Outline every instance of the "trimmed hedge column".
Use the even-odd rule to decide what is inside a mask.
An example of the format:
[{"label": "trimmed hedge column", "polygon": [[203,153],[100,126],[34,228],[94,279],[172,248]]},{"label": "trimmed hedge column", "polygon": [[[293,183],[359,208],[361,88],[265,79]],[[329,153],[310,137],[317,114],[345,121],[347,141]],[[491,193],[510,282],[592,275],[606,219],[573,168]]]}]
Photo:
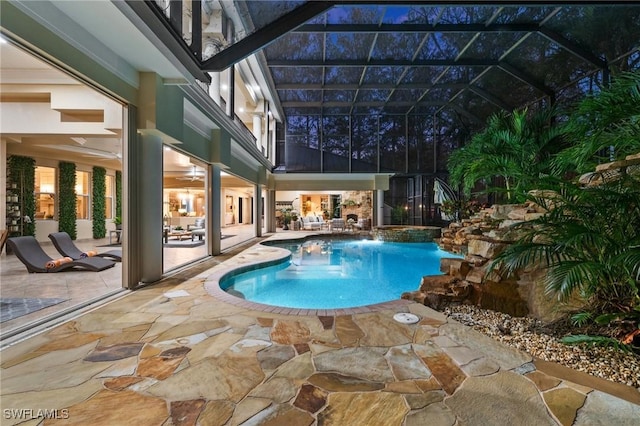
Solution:
[{"label": "trimmed hedge column", "polygon": [[116,211],[115,216],[122,218],[122,171],[116,171],[115,178],[115,186],[116,194],[115,207]]},{"label": "trimmed hedge column", "polygon": [[76,223],[77,213],[77,203],[75,190],[76,180],[76,167],[75,163],[59,162],[59,199],[58,230],[61,232],[67,232],[74,241],[77,237],[77,227]]},{"label": "trimmed hedge column", "polygon": [[106,183],[105,179],[106,175],[106,169],[97,166],[93,166],[92,185],[92,231],[94,239],[100,239],[106,237],[106,212],[105,203]]}]

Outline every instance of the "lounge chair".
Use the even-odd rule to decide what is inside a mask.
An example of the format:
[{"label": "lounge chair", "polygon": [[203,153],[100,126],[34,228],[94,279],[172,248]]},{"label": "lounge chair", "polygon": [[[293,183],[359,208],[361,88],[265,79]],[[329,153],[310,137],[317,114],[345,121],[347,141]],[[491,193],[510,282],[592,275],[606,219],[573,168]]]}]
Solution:
[{"label": "lounge chair", "polygon": [[13,251],[17,257],[26,267],[29,272],[45,273],[66,271],[67,270],[87,270],[97,272],[113,267],[116,263],[110,260],[98,257],[89,257],[77,260],[69,260],[53,259],[46,254],[34,236],[22,236],[7,239],[7,244]]},{"label": "lounge chair", "polygon": [[59,253],[65,256],[70,257],[75,260],[93,256],[105,258],[118,262],[122,262],[122,250],[112,250],[100,253],[94,252],[82,252],[75,244],[67,232],[58,232],[47,235]]}]

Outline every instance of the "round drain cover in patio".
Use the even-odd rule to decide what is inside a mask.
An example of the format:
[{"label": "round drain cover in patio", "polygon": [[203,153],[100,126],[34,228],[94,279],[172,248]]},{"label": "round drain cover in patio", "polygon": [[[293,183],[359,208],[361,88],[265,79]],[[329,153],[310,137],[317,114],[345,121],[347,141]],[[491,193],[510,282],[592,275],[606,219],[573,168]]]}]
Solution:
[{"label": "round drain cover in patio", "polygon": [[393,318],[398,322],[406,324],[413,324],[418,322],[419,321],[419,317],[417,315],[409,313],[396,313]]}]

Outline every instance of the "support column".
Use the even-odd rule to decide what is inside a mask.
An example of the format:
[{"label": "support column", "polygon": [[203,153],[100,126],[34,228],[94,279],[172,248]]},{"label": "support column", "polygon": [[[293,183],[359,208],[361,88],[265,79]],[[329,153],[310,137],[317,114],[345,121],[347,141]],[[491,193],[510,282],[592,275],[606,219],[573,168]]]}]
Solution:
[{"label": "support column", "polygon": [[260,185],[256,184],[254,187],[254,213],[253,211],[254,220],[255,234],[258,238],[262,236],[262,225],[263,221],[262,216],[262,193]]},{"label": "support column", "polygon": [[253,115],[253,133],[256,138],[256,145],[259,151],[264,153],[263,149],[262,126],[262,113],[256,112]]},{"label": "support column", "polygon": [[[0,200],[2,200],[0,203],[0,225],[4,230],[7,216],[6,205],[7,194],[6,187],[7,183],[6,176],[7,157],[6,150],[6,139],[2,138],[0,140],[0,164],[2,164],[4,172],[0,173]],[[32,220],[36,220],[33,217]]]},{"label": "support column", "polygon": [[218,106],[221,102],[220,89],[220,72],[210,72],[209,74],[211,78],[211,83],[209,86],[209,95]]},{"label": "support column", "polygon": [[163,270],[162,210],[163,190],[163,149],[161,136],[143,134],[138,137],[138,143],[137,155],[134,161],[137,172],[129,184],[135,186],[138,199],[138,209],[128,211],[129,215],[135,217],[136,229],[130,229],[126,235],[130,235],[139,242],[139,251],[140,255],[137,259],[140,263],[140,281],[146,283],[157,281],[162,278]]},{"label": "support column", "polygon": [[384,191],[382,190],[376,190],[375,202],[377,215],[376,220],[377,226],[383,226],[384,224]]},{"label": "support column", "polygon": [[224,204],[221,198],[221,183],[220,166],[213,164],[210,169],[210,193],[209,210],[208,231],[209,239],[211,242],[212,255],[219,255],[221,252],[221,223],[222,207]]},{"label": "support column", "polygon": [[271,233],[275,233],[276,231],[275,211],[276,191],[269,189],[265,191],[265,226],[266,232]]},{"label": "support column", "polygon": [[235,115],[235,103],[234,99],[235,95],[235,65],[231,65],[228,70],[228,94],[226,106],[226,112],[227,116],[233,120]]}]

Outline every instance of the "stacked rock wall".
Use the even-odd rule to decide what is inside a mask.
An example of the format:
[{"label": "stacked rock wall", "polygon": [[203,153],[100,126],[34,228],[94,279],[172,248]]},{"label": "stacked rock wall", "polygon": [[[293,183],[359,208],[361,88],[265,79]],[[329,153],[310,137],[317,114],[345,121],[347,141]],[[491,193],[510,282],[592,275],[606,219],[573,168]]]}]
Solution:
[{"label": "stacked rock wall", "polygon": [[543,271],[536,268],[522,272],[518,278],[503,279],[497,274],[488,272],[489,263],[507,247],[518,239],[518,235],[510,226],[516,223],[527,221],[540,217],[545,212],[542,208],[532,203],[513,205],[496,205],[481,211],[474,217],[450,224],[448,228],[442,229],[442,237],[437,241],[442,249],[464,255],[464,259],[456,258],[446,258],[441,260],[441,270],[445,275],[424,276],[419,291],[404,294],[403,298],[415,300],[437,309],[441,309],[450,303],[467,303],[517,316],[530,315],[540,319],[551,320],[558,315],[554,308],[556,303],[544,296],[541,283],[544,276]]},{"label": "stacked rock wall", "polygon": [[[475,216],[458,223],[451,223],[448,228],[442,229],[442,238],[436,240],[444,250],[465,255],[464,259],[442,259],[441,270],[445,275],[423,277],[420,289],[415,292],[406,293],[401,297],[415,300],[440,310],[449,303],[468,303],[518,316],[527,315],[545,321],[551,321],[561,316],[557,301],[548,297],[545,293],[543,281],[546,271],[540,267],[534,267],[518,272],[518,277],[506,280],[493,273],[488,275],[487,269],[490,262],[510,244],[518,240],[519,236],[510,226],[516,223],[528,221],[541,217],[545,212],[543,208],[533,203],[516,205],[496,205],[481,211]],[[618,179],[624,174],[640,177],[640,152],[622,160],[599,165],[594,172],[581,176],[579,182],[585,186],[599,185],[604,182]],[[554,200],[555,192],[540,190],[530,194],[537,198],[546,198],[549,208],[554,208]],[[577,309],[581,302],[577,299],[569,301],[570,308]]]}]

